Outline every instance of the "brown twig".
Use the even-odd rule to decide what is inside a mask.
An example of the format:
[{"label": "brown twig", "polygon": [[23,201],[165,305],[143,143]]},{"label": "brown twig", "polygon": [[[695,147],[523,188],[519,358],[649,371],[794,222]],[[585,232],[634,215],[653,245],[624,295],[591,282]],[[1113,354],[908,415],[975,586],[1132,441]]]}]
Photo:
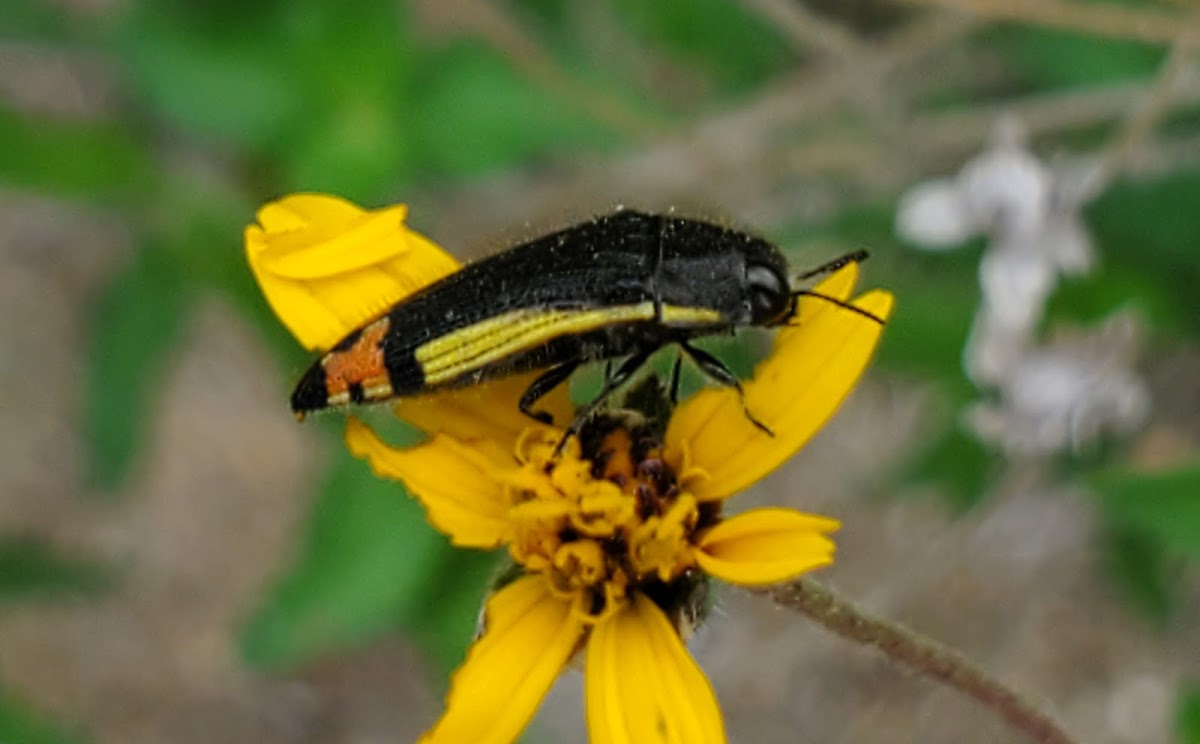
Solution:
[{"label": "brown twig", "polygon": [[1183,83],[1187,72],[1194,67],[1200,34],[1196,26],[1190,26],[1178,35],[1152,86],[1144,93],[1137,105],[1128,115],[1122,127],[1105,148],[1100,157],[1101,177],[1107,180],[1114,177],[1129,164],[1130,160],[1151,136],[1154,129],[1170,111],[1172,106],[1185,92]]},{"label": "brown twig", "polygon": [[1021,696],[992,677],[960,653],[900,625],[868,614],[812,579],[804,578],[766,590],[778,605],[803,613],[837,635],[877,649],[892,661],[949,686],[972,698],[1024,733],[1033,741],[1043,744],[1073,744],[1074,740],[1052,719]]},{"label": "brown twig", "polygon": [[[988,135],[998,118],[1006,115],[1015,116],[1032,135],[1083,129],[1114,122],[1129,112],[1144,97],[1149,86],[1143,80],[1090,88],[1035,95],[996,103],[990,103],[958,110],[924,115],[914,120],[913,129],[922,132],[923,138],[951,151],[976,148]],[[1200,102],[1200,81],[1190,81],[1185,84],[1173,86],[1171,102],[1193,105]]]},{"label": "brown twig", "polygon": [[478,37],[494,47],[537,85],[616,131],[635,139],[648,139],[661,133],[664,125],[639,111],[608,91],[592,85],[566,69],[498,5],[480,0],[425,0],[414,5],[428,29],[457,35],[470,34]]},{"label": "brown twig", "polygon": [[1177,13],[1099,3],[1083,3],[1076,0],[900,0],[908,4],[941,7],[1002,20],[1008,20],[1053,27],[1099,36],[1161,44],[1173,42],[1179,36],[1181,25],[1190,21],[1187,17]]},{"label": "brown twig", "polygon": [[[422,213],[429,215],[436,209],[442,217],[422,226],[449,244],[462,245],[467,235],[493,234],[515,223],[510,204],[519,204],[521,216],[543,230],[589,216],[602,206],[631,201],[648,209],[678,204],[681,196],[694,200],[698,193],[708,204],[720,204],[727,213],[744,215],[751,205],[759,205],[773,184],[767,174],[780,172],[778,145],[782,137],[795,137],[793,129],[828,114],[851,95],[844,71],[835,66],[815,70],[803,69],[769,84],[736,109],[713,114],[685,132],[679,132],[644,149],[599,162],[581,162],[577,168],[543,177],[526,173],[507,173],[476,181],[452,194],[443,194]],[[927,14],[875,44],[861,63],[865,69],[878,70],[882,81],[948,45],[954,44],[979,26],[975,20],[945,14]]]},{"label": "brown twig", "polygon": [[793,45],[797,52],[806,52],[813,49],[837,59],[846,59],[862,53],[862,46],[853,33],[838,23],[827,20],[814,11],[808,9],[805,5],[787,0],[742,0],[743,4],[775,25]]},{"label": "brown twig", "polygon": [[797,2],[790,0],[742,0],[743,5],[776,26],[799,54],[815,50],[825,58],[824,66],[838,71],[849,102],[872,122],[880,136],[886,138],[894,146],[900,145],[903,134],[902,122],[907,118],[907,108],[901,98],[893,95],[893,86],[886,85],[887,68],[872,63],[870,47],[859,39],[854,32]]},{"label": "brown twig", "polygon": [[[868,46],[849,32],[820,48],[821,58],[765,86],[735,109],[715,113],[687,130],[648,140],[645,147],[603,160],[584,160],[576,168],[495,174],[437,199],[438,217],[426,210],[425,227],[451,243],[462,245],[484,233],[500,243],[581,219],[619,202],[655,209],[676,206],[702,214],[719,204],[719,213],[770,225],[774,215],[821,217],[851,198],[875,198],[951,166],[986,140],[998,116],[1015,114],[1034,135],[1114,124],[1136,112],[1113,141],[1124,173],[1154,173],[1163,167],[1162,147],[1181,148],[1153,137],[1153,127],[1167,107],[1200,101],[1200,85],[1176,52],[1158,77],[1092,89],[1064,91],[955,110],[897,116],[888,104],[882,117],[872,107],[887,103],[891,96],[875,94],[886,88],[912,92],[938,75],[914,71],[930,57],[944,57],[983,22],[984,16],[928,12]],[[792,16],[787,25],[797,44],[819,32],[811,17]],[[786,5],[776,0],[742,0],[779,23]],[[1170,20],[1176,49],[1190,34],[1192,19],[1177,12]],[[516,202],[529,225],[525,232],[500,233],[518,222],[510,206]],[[866,127],[846,126],[848,107],[866,115]],[[990,0],[944,0],[986,10]],[[1053,0],[1055,12],[1074,11],[1079,4]],[[1129,161],[1124,143],[1136,143],[1137,164]],[[900,122],[900,147],[891,127]],[[838,55],[855,49],[852,61]],[[1172,15],[1162,10],[1154,18]]]}]

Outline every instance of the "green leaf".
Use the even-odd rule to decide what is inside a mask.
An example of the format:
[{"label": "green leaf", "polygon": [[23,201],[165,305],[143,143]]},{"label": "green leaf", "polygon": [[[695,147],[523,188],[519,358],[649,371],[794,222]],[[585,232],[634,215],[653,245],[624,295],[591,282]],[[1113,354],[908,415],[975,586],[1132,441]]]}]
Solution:
[{"label": "green leaf", "polygon": [[178,275],[190,286],[216,287],[224,289],[233,286],[243,288],[255,286],[246,259],[242,238],[245,227],[253,221],[257,204],[222,181],[198,177],[195,172],[164,173],[153,198],[153,210],[149,213],[145,231],[162,249],[165,256],[176,265]]},{"label": "green leaf", "polygon": [[1133,528],[1118,526],[1109,529],[1103,556],[1106,571],[1122,593],[1158,627],[1165,627],[1177,604],[1178,586],[1178,561],[1173,561],[1164,549],[1162,544],[1144,531]]},{"label": "green leaf", "polygon": [[699,68],[723,91],[734,92],[747,90],[786,68],[795,56],[776,27],[758,15],[748,11],[739,3],[728,0],[660,0],[656,2],[644,2],[640,0],[617,0],[614,11],[648,41],[668,48],[684,62]]},{"label": "green leaf", "polygon": [[7,40],[16,40],[59,41],[76,36],[72,33],[74,24],[69,14],[57,6],[34,0],[5,0],[4,11],[0,16],[0,34]]},{"label": "green leaf", "polygon": [[1182,689],[1176,704],[1175,714],[1176,740],[1177,744],[1200,744],[1200,681],[1193,681]]},{"label": "green leaf", "polygon": [[1093,36],[1026,25],[1013,25],[1000,26],[988,34],[984,43],[998,50],[1008,61],[1008,68],[1035,89],[1087,87],[1132,78],[1150,77],[1161,63],[1164,53],[1160,46]]},{"label": "green leaf", "polygon": [[[1200,334],[1200,299],[1195,290],[1200,281],[1200,265],[1194,259],[1193,250],[1200,232],[1200,211],[1194,208],[1200,201],[1200,171],[1178,173],[1155,181],[1116,184],[1089,206],[1086,216],[1103,262],[1103,272],[1128,284],[1127,297],[1161,330]],[[1114,286],[1116,279],[1099,276],[1087,279],[1086,283],[1094,282],[1110,303],[1119,301],[1120,286]]]},{"label": "green leaf", "polygon": [[1090,478],[1090,485],[1096,493],[1107,516],[1117,524],[1141,530],[1171,549],[1190,555],[1195,560],[1200,560],[1200,463],[1170,471],[1150,473],[1127,470],[1114,470],[1100,473]]},{"label": "green leaf", "polygon": [[514,165],[572,147],[596,147],[612,141],[613,137],[601,125],[561,100],[557,100],[517,75],[508,60],[489,49],[476,44],[458,44],[431,56],[426,62],[427,83],[413,102],[415,133],[428,168],[454,176],[465,176]]},{"label": "green leaf", "polygon": [[150,170],[146,156],[126,128],[107,123],[66,123],[34,117],[0,107],[0,179],[13,185],[64,196],[106,198],[129,194],[143,179]]},{"label": "green leaf", "polygon": [[933,484],[943,489],[951,504],[964,511],[978,504],[986,494],[987,486],[998,465],[997,460],[974,438],[957,426],[951,426],[948,431],[908,463],[899,474],[899,482],[907,484]]},{"label": "green leaf", "polygon": [[187,305],[186,287],[172,264],[158,248],[148,247],[142,249],[129,267],[105,290],[92,311],[93,324],[89,336],[85,429],[90,446],[92,481],[100,488],[111,488],[121,480],[142,440],[144,423],[149,419],[151,404],[168,355],[175,345]]},{"label": "green leaf", "polygon": [[407,5],[389,0],[362,0],[354,5],[354,13],[348,13],[342,6],[318,0],[293,0],[282,4],[283,12],[269,37],[259,36],[259,42],[279,47],[279,54],[287,59],[296,76],[307,81],[309,97],[333,102],[347,98],[361,98],[365,92],[383,99],[403,91],[412,77],[412,61],[419,47],[410,37]]},{"label": "green leaf", "polygon": [[1106,260],[1103,268],[1094,275],[1066,280],[1059,285],[1047,303],[1045,325],[1052,328],[1062,320],[1074,325],[1097,325],[1119,310],[1133,308],[1158,333],[1199,332],[1200,325],[1189,327],[1189,318],[1186,309],[1172,290],[1170,278],[1161,275],[1144,264],[1139,266],[1123,264],[1118,260]]},{"label": "green leaf", "polygon": [[387,191],[387,186],[409,176],[412,165],[412,143],[406,122],[395,116],[382,102],[370,96],[355,100],[345,100],[316,118],[304,134],[298,137],[284,164],[285,190],[306,190],[336,193],[361,203],[370,203]]},{"label": "green leaf", "polygon": [[355,13],[346,13],[340,6],[316,2],[289,3],[279,32],[293,76],[304,82],[305,115],[296,122],[290,139],[276,148],[280,155],[285,190],[328,190],[364,204],[395,196],[394,184],[410,176],[414,158],[413,116],[414,60],[419,46],[408,38],[406,12],[401,3],[373,1],[355,4]]},{"label": "green leaf", "polygon": [[51,721],[29,709],[25,704],[9,694],[0,691],[0,742],[16,744],[74,744],[85,741],[85,737]]},{"label": "green leaf", "polygon": [[930,260],[913,259],[909,267],[890,274],[885,268],[878,275],[887,277],[887,281],[878,283],[894,293],[897,299],[896,308],[884,332],[878,354],[878,363],[895,369],[932,376],[948,384],[956,393],[967,390],[970,386],[962,367],[962,356],[979,299],[977,285],[969,278],[960,276],[967,262],[956,258],[938,257],[945,260],[940,272]]},{"label": "green leaf", "polygon": [[1105,255],[1114,254],[1128,258],[1151,259],[1156,266],[1170,262],[1191,276],[1200,275],[1200,268],[1184,260],[1193,257],[1192,247],[1186,240],[1200,234],[1200,214],[1192,208],[1200,196],[1200,172],[1192,170],[1176,172],[1160,179],[1117,182],[1087,207],[1087,220],[1095,235],[1106,244]]},{"label": "green leaf", "polygon": [[7,599],[46,595],[72,595],[95,592],[107,586],[109,582],[108,572],[102,567],[93,563],[60,555],[49,544],[32,538],[9,535],[0,535],[0,598]]},{"label": "green leaf", "polygon": [[522,0],[512,4],[512,12],[517,15],[523,26],[536,28],[544,33],[553,31],[553,35],[559,35],[570,26],[576,10],[569,0]]},{"label": "green leaf", "polygon": [[410,603],[407,611],[400,619],[402,626],[411,632],[446,676],[463,661],[467,649],[473,641],[480,613],[496,571],[498,560],[494,554],[474,551],[455,551],[448,559],[421,599]]},{"label": "green leaf", "polygon": [[308,534],[297,563],[278,584],[242,634],[243,655],[253,664],[270,666],[293,665],[332,649],[370,640],[427,610],[429,596],[452,597],[459,590],[453,579],[433,588],[451,550],[446,540],[425,523],[421,506],[407,495],[401,485],[374,477],[366,463],[354,459],[340,447],[310,519]]},{"label": "green leaf", "polygon": [[187,133],[251,149],[268,148],[305,115],[302,93],[304,78],[291,74],[281,56],[286,47],[274,48],[255,35],[246,32],[205,35],[177,28],[167,14],[148,12],[130,14],[116,47],[123,56],[125,72],[137,96],[153,114]]}]

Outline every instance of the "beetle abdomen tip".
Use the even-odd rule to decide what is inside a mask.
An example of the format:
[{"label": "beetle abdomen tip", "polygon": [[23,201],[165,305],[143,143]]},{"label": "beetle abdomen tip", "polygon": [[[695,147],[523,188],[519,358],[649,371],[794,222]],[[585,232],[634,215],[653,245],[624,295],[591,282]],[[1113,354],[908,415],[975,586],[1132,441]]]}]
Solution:
[{"label": "beetle abdomen tip", "polygon": [[300,417],[306,412],[318,410],[328,406],[328,391],[326,381],[325,371],[322,365],[318,363],[309,368],[297,385],[291,396],[291,409]]}]

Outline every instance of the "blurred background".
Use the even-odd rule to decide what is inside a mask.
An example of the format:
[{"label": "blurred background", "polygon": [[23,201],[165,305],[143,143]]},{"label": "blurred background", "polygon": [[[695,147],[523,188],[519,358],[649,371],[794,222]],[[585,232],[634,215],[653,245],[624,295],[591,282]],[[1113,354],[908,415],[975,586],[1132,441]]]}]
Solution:
[{"label": "blurred background", "polygon": [[[449,672],[462,658],[495,557],[453,552],[396,484],[377,481],[342,449],[337,414],[297,425],[287,407],[289,388],[310,360],[272,318],[243,261],[241,234],[261,203],[297,189],[333,192],[368,206],[408,202],[411,224],[465,260],[624,204],[716,220],[764,234],[784,248],[797,271],[853,249],[870,248],[863,284],[894,289],[899,306],[871,372],[828,429],[790,464],[734,504],[784,503],[843,520],[837,565],[819,576],[856,601],[957,647],[1050,709],[1082,742],[1200,742],[1200,7],[1191,0],[661,0],[454,0],[392,1],[0,0],[0,742],[375,742],[412,740],[436,718]],[[911,676],[758,597],[727,589],[693,649],[713,681],[735,742],[1009,742],[1019,737],[957,694]],[[565,675],[525,739],[529,742],[584,741],[579,676]],[[761,336],[714,346],[745,375],[764,347]]]}]

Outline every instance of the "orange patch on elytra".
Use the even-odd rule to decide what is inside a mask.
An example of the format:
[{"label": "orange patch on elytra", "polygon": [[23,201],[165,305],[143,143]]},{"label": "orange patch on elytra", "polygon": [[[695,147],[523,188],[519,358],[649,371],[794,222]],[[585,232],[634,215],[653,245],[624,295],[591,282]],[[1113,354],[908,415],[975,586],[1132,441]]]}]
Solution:
[{"label": "orange patch on elytra", "polygon": [[359,337],[347,350],[330,352],[322,362],[325,373],[326,386],[328,395],[333,396],[347,391],[351,385],[363,383],[368,380],[379,378],[387,379],[387,375],[382,346],[382,340],[386,335],[390,324],[388,317],[383,317],[363,329]]}]

